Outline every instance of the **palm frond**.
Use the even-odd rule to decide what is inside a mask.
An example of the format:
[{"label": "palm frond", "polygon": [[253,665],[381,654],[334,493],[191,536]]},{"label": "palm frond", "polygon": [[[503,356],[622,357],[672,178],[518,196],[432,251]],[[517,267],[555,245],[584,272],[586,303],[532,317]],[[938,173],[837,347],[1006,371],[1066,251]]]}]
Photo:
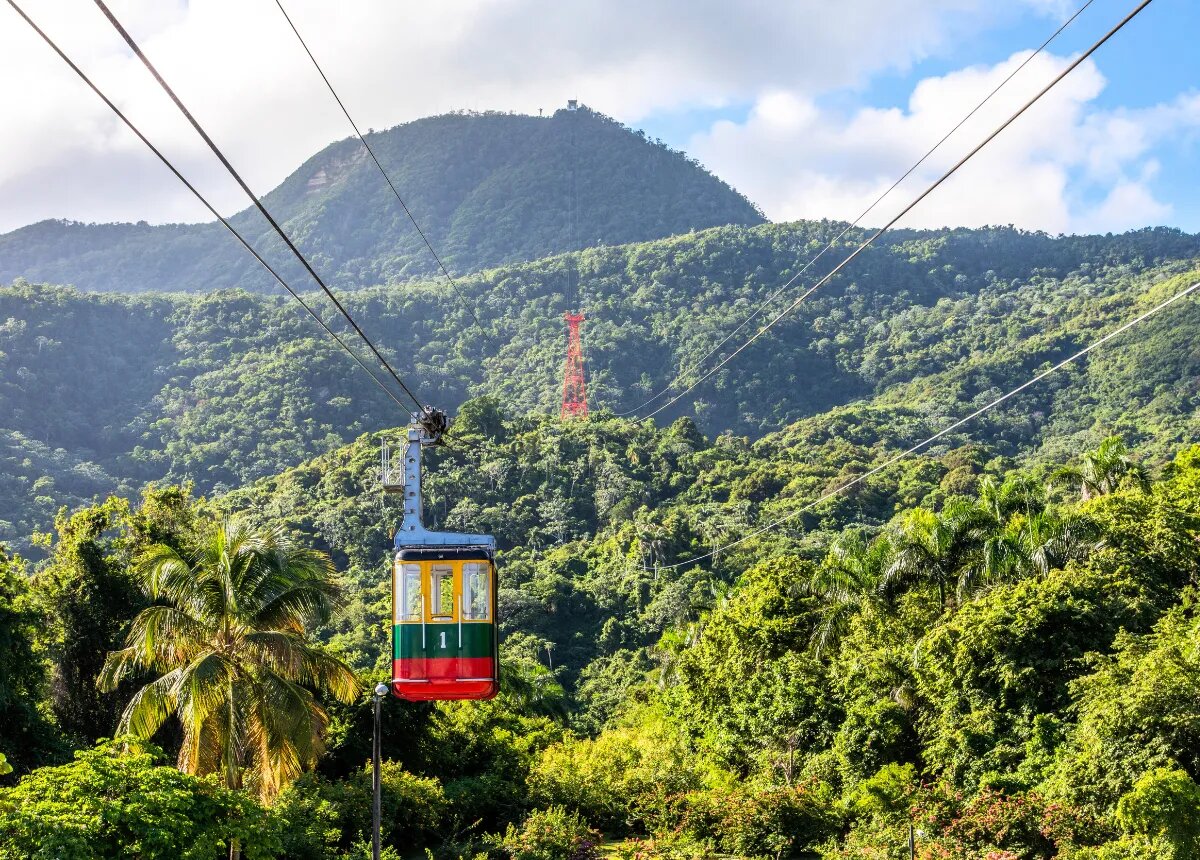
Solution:
[{"label": "palm frond", "polygon": [[143,739],[152,737],[176,708],[177,702],[175,690],[180,670],[168,673],[146,685],[135,694],[122,713],[118,726],[118,733],[131,735]]},{"label": "palm frond", "polygon": [[165,596],[173,600],[179,600],[181,596],[172,589],[172,585],[189,585],[192,580],[190,563],[172,547],[162,544],[151,546],[139,559],[135,566],[135,571],[150,596],[155,599]]},{"label": "palm frond", "polygon": [[315,579],[305,581],[292,581],[273,591],[250,619],[256,627],[272,629],[302,628],[313,623],[324,623],[340,604],[340,590],[337,585],[327,580]]},{"label": "palm frond", "polygon": [[276,631],[257,631],[245,634],[244,639],[248,649],[269,671],[285,680],[319,689],[327,689],[343,702],[352,703],[361,695],[362,687],[353,671],[341,661],[313,646],[297,635]]},{"label": "palm frond", "polygon": [[923,545],[916,544],[903,546],[895,554],[890,564],[885,568],[879,581],[879,592],[886,597],[893,597],[901,591],[927,578],[924,573],[936,565],[936,561]]},{"label": "palm frond", "polygon": [[248,745],[257,750],[254,759],[254,782],[261,797],[270,798],[283,785],[293,780],[314,763],[323,749],[323,736],[328,724],[328,717],[309,691],[276,675],[264,675],[260,680],[261,697],[249,720]]},{"label": "palm frond", "polygon": [[859,607],[851,602],[843,602],[828,606],[822,614],[821,619],[810,638],[810,646],[816,659],[824,659],[841,640],[854,614],[858,611]]},{"label": "palm frond", "polygon": [[232,688],[237,672],[236,667],[223,655],[210,649],[197,655],[193,661],[180,670],[175,689],[179,718],[186,726],[200,726],[218,709],[231,707],[232,701]]},{"label": "palm frond", "polygon": [[103,666],[97,677],[96,683],[99,690],[103,692],[112,692],[117,688],[121,681],[128,677],[145,671],[147,667],[143,664],[140,652],[133,648],[127,648],[108,653]]},{"label": "palm frond", "polygon": [[141,668],[146,669],[168,670],[190,662],[211,632],[206,626],[184,611],[172,605],[155,605],[142,610],[131,623],[126,639],[127,648],[136,652]]},{"label": "palm frond", "polygon": [[214,710],[203,722],[194,725],[183,721],[183,738],[178,758],[178,766],[181,771],[195,775],[205,775],[221,772],[225,750],[225,741],[229,733],[230,714],[228,707]]}]

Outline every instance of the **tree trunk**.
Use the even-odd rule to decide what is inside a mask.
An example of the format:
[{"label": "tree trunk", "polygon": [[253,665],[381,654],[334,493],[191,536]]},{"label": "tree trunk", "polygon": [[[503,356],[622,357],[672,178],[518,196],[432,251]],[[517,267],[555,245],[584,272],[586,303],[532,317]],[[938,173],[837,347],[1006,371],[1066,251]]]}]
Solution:
[{"label": "tree trunk", "polygon": [[[229,717],[228,734],[225,740],[225,749],[223,750],[224,780],[226,789],[237,791],[241,789],[241,771],[239,757],[233,746],[233,738],[236,722],[236,717],[234,707],[234,695],[235,691],[231,683],[228,693],[228,707]],[[231,838],[229,844],[229,860],[240,860],[241,856],[240,841],[236,838]]]}]

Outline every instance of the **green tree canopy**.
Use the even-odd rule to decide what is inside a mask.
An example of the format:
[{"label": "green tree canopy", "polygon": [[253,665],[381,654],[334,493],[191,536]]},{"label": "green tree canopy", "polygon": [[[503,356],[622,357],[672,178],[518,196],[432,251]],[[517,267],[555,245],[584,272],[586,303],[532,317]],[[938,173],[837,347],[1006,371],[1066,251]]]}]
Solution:
[{"label": "green tree canopy", "polygon": [[279,529],[256,531],[235,518],[214,524],[200,544],[184,552],[162,543],[148,549],[136,570],[149,599],[155,602],[135,617],[123,649],[109,654],[100,678],[102,689],[115,689],[122,679],[150,672],[159,676],[135,693],[121,715],[121,730],[142,738],[152,737],[170,715],[178,718],[185,732],[178,759],[181,770],[198,775],[218,774],[228,789],[247,787],[268,799],[317,760],[328,718],[314,692],[327,692],[346,702],[360,695],[360,686],[350,668],[309,641],[310,624],[327,618],[340,597],[332,565],[326,555],[297,545]]}]

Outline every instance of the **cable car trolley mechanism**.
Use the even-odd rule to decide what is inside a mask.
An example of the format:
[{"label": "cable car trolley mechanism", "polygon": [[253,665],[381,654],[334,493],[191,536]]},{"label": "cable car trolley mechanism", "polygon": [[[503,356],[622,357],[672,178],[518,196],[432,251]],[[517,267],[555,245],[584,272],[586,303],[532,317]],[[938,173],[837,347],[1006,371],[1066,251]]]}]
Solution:
[{"label": "cable car trolley mechanism", "polygon": [[421,447],[436,443],[446,427],[445,414],[431,410],[426,414],[414,413],[403,450],[402,463],[397,464],[385,441],[382,456],[382,481],[385,491],[403,493],[404,509],[402,522],[395,535],[392,566],[393,652],[391,690],[397,697],[410,701],[424,701],[492,698],[498,691],[498,643],[496,624],[495,540],[492,536],[429,531],[423,525],[421,483]]}]

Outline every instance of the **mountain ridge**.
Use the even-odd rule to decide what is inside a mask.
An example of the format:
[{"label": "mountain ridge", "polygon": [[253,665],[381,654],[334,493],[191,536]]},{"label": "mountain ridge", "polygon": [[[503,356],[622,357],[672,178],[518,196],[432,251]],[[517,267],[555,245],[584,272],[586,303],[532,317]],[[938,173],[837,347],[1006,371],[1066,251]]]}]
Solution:
[{"label": "mountain ridge", "polygon": [[[419,119],[367,136],[438,255],[458,274],[597,245],[644,241],[729,223],[752,225],[766,221],[752,203],[689,157],[584,107],[543,118],[504,113],[457,113]],[[274,281],[216,224],[94,224],[48,219],[0,236],[0,282],[22,278],[108,292],[197,291],[238,287],[261,293],[274,288]],[[313,154],[264,197],[264,202],[327,281],[342,289],[408,281],[436,274],[435,261],[356,138],[344,138]],[[290,280],[307,289],[303,272],[256,211],[244,209],[229,219]]]}]

